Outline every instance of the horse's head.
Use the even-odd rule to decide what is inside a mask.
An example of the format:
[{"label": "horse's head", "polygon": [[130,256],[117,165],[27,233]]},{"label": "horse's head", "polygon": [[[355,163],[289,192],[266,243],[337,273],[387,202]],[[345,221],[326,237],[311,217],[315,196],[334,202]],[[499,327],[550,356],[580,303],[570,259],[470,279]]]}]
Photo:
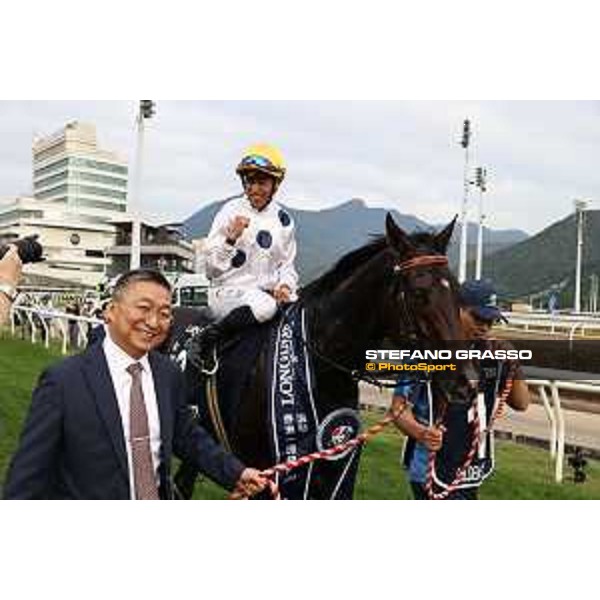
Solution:
[{"label": "horse's head", "polygon": [[404,341],[408,339],[439,340],[454,340],[460,338],[460,328],[457,287],[457,282],[449,270],[446,252],[454,227],[456,218],[439,233],[417,233],[409,235],[402,230],[388,213],[386,221],[386,239],[391,260],[391,268],[385,294],[384,307],[387,337],[395,341]]},{"label": "horse's head", "polygon": [[[402,343],[407,341],[434,342],[452,341],[451,347],[455,349],[462,346],[464,342],[459,310],[458,284],[448,267],[446,252],[456,221],[456,216],[441,232],[407,234],[399,227],[388,212],[386,223],[386,239],[392,258],[392,279],[387,288],[387,308],[388,339]],[[473,383],[477,378],[472,362],[465,360],[460,360],[456,371],[439,375],[435,374],[433,378],[436,390],[436,413],[441,416],[447,403],[469,403],[473,400],[475,391]]]}]

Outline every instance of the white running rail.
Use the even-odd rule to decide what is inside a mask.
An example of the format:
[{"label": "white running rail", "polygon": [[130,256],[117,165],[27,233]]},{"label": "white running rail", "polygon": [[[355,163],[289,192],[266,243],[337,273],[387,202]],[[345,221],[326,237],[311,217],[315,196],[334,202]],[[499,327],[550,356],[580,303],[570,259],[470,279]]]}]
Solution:
[{"label": "white running rail", "polygon": [[583,337],[588,336],[600,337],[600,317],[594,314],[565,315],[561,314],[554,315],[546,313],[535,313],[505,312],[504,315],[510,322],[498,324],[497,328],[507,331],[525,331],[542,335],[557,335],[572,340],[576,332]]},{"label": "white running rail", "polygon": [[[565,441],[565,424],[564,413],[561,405],[560,390],[572,391],[595,395],[600,395],[600,380],[598,386],[592,383],[576,381],[563,381],[547,379],[530,379],[525,381],[529,387],[537,389],[550,424],[550,454],[555,463],[555,481],[559,483],[563,481]],[[547,397],[550,392],[551,401]]]},{"label": "white running rail", "polygon": [[50,341],[57,339],[61,340],[63,354],[67,353],[69,349],[82,348],[87,344],[89,326],[99,325],[103,322],[96,318],[80,316],[52,310],[43,309],[36,307],[23,306],[16,304],[11,311],[11,335],[16,335],[18,317],[22,324],[25,320],[29,325],[31,343],[36,343],[38,335],[42,334],[45,347],[49,347]]}]

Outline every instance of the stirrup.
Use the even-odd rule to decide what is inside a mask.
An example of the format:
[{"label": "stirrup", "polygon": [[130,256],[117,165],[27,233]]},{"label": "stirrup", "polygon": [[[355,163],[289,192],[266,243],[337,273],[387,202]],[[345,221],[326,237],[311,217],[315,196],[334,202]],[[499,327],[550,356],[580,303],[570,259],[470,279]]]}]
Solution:
[{"label": "stirrup", "polygon": [[[213,345],[212,352],[212,368],[208,368],[205,364],[205,362],[203,359],[201,360],[200,369],[203,374],[210,376],[214,375],[217,371],[219,367],[219,360],[217,356],[217,352],[216,345]],[[210,365],[209,361],[206,362]]]},{"label": "stirrup", "polygon": [[184,345],[184,348],[188,361],[202,373],[210,376],[215,374],[218,369],[219,363],[217,356],[216,349],[217,343],[202,338],[205,331],[211,325],[205,325],[204,327],[194,326],[187,330],[191,335]]}]

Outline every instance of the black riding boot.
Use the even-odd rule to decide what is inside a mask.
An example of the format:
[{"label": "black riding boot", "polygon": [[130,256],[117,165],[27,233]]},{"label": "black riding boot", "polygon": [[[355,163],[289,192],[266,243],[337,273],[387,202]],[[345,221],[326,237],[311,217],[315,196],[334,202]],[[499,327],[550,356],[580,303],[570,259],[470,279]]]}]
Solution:
[{"label": "black riding boot", "polygon": [[206,369],[212,361],[212,354],[218,342],[229,338],[250,326],[258,324],[250,307],[245,305],[233,310],[220,321],[206,326],[201,331],[194,344],[192,360]]},{"label": "black riding boot", "polygon": [[228,338],[252,325],[258,324],[258,322],[249,306],[245,305],[237,308],[232,311],[220,321],[213,325],[217,330],[217,340]]},{"label": "black riding boot", "polygon": [[198,477],[198,471],[196,465],[183,461],[179,467],[174,477],[174,499],[179,500],[190,500],[193,495],[195,483]]}]

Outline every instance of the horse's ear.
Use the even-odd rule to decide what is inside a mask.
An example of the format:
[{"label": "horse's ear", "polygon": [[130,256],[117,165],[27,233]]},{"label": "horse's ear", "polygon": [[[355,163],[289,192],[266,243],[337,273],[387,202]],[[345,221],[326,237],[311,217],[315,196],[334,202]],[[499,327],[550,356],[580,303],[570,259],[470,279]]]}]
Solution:
[{"label": "horse's ear", "polygon": [[390,212],[388,212],[386,216],[386,236],[388,244],[402,255],[403,255],[411,251],[415,252],[415,248],[404,231],[396,224]]},{"label": "horse's ear", "polygon": [[440,253],[445,254],[450,240],[452,236],[458,215],[455,215],[454,219],[439,233],[434,237],[433,244],[434,248]]}]

